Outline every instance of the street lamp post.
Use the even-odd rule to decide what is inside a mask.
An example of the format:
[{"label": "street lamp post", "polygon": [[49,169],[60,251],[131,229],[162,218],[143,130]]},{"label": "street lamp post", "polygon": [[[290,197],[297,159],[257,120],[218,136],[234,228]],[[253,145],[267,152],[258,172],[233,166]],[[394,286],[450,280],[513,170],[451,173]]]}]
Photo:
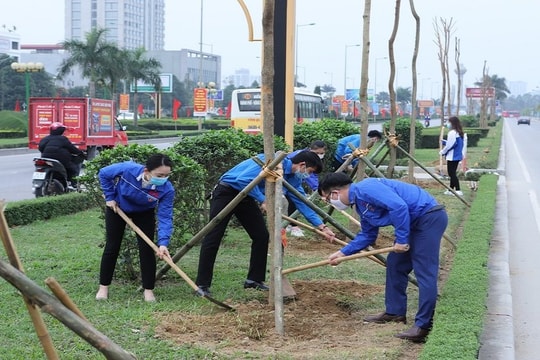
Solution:
[{"label": "street lamp post", "polygon": [[312,26],[316,24],[317,23],[309,23],[307,24],[297,24],[296,26],[296,30],[295,53],[295,86],[299,85],[298,84],[298,41],[299,35],[298,37],[299,28],[301,27],[308,26]]},{"label": "street lamp post", "polygon": [[362,46],[359,44],[356,44],[352,45],[345,45],[345,49],[344,66],[344,92],[345,100],[347,100],[346,98],[346,94],[347,72],[347,52],[348,48],[353,47],[357,47]]},{"label": "street lamp post", "polygon": [[380,60],[384,60],[388,58],[386,57],[375,58],[375,68],[374,85],[374,99],[376,103],[377,95],[377,62]]},{"label": "street lamp post", "polygon": [[44,65],[41,63],[31,63],[33,62],[25,63],[21,63],[15,62],[11,64],[11,67],[14,71],[26,74],[25,75],[25,79],[26,101],[25,99],[27,112],[28,115],[28,110],[30,95],[30,74],[34,72],[39,72],[44,69]]}]

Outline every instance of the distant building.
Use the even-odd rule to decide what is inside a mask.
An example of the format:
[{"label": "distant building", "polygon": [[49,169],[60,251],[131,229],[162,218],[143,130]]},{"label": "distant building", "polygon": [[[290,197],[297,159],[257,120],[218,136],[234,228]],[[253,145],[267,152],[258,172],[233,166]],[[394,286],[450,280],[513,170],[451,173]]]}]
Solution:
[{"label": "distant building", "polygon": [[164,26],[165,13],[164,0],[65,0],[65,39],[84,40],[85,34],[96,28],[107,28],[106,40],[116,44],[119,48],[132,49],[143,47],[147,50],[164,50]]},{"label": "distant building", "polygon": [[218,88],[221,88],[220,80],[221,78],[221,56],[214,54],[187,49],[183,49],[178,51],[148,51],[146,56],[156,58],[162,64],[162,73],[171,73],[176,76],[179,81],[195,85],[200,81],[206,85],[210,82],[214,82]]},{"label": "distant building", "polygon": [[510,96],[519,96],[525,94],[527,91],[527,83],[522,81],[509,81],[507,85],[507,86],[510,91],[509,97]]},{"label": "distant building", "polygon": [[236,70],[234,74],[230,76],[226,81],[227,85],[231,84],[238,88],[238,87],[242,87],[249,88],[255,81],[261,85],[261,75],[252,75],[248,69],[242,68]]},{"label": "distant building", "polygon": [[20,36],[16,31],[15,27],[10,28],[6,28],[5,25],[2,27],[0,27],[0,54],[5,54],[14,57],[18,59],[20,52]]}]

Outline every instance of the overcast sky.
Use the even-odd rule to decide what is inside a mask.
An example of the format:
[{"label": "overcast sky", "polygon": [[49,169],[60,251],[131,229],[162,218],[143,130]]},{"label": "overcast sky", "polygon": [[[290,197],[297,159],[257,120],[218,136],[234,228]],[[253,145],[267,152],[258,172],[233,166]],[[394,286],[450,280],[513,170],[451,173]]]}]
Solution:
[{"label": "overcast sky", "polygon": [[[505,78],[507,82],[518,81],[526,82],[528,91],[540,88],[539,52],[536,39],[540,31],[540,0],[455,0],[451,1],[415,0],[415,7],[421,18],[421,46],[417,64],[419,97],[430,98],[441,87],[441,76],[434,39],[433,23],[435,18],[453,19],[454,27],[453,38],[459,38],[461,45],[461,61],[467,70],[464,79],[465,85],[472,86],[482,75],[482,70],[485,60],[490,74]],[[360,83],[361,47],[349,46],[362,43],[362,30],[363,0],[297,0],[298,48],[298,77],[311,89],[316,85],[331,84],[342,94],[346,77],[347,88],[358,87]],[[201,21],[201,1],[203,1],[203,51],[222,55],[222,77],[233,74],[236,69],[246,68],[255,74],[260,72],[260,58],[261,42],[248,42],[248,30],[244,13],[236,0],[166,0],[165,50],[199,49]],[[5,4],[0,14],[0,25],[16,26],[23,44],[49,44],[64,40],[64,0],[18,0]],[[388,40],[392,31],[395,1],[385,0],[373,0],[371,18],[370,85],[372,89],[376,80],[377,91],[388,91],[389,62],[383,58],[388,56]],[[414,20],[411,15],[408,1],[402,1],[400,23],[395,48],[398,86],[411,86],[411,63],[414,40]],[[262,0],[245,0],[253,19],[256,37],[260,38],[261,30]],[[454,39],[452,39],[450,58],[451,70],[455,69],[454,54]]]}]

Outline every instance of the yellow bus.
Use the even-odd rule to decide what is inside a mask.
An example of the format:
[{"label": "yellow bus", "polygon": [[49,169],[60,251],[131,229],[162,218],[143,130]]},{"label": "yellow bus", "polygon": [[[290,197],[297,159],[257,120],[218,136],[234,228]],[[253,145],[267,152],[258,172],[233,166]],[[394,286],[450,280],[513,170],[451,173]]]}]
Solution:
[{"label": "yellow bus", "polygon": [[[261,106],[261,90],[257,88],[239,89],[233,91],[231,101],[231,127],[241,129],[246,133],[257,134],[262,131]],[[295,95],[294,117],[297,123],[317,121],[322,119],[323,105],[323,99],[319,94],[311,93],[295,87]]]}]

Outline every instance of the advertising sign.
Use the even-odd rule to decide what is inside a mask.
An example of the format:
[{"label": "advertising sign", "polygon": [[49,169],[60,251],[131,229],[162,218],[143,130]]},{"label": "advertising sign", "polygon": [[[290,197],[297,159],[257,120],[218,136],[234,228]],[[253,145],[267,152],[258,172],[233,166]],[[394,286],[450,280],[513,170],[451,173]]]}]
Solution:
[{"label": "advertising sign", "polygon": [[487,88],[466,88],[466,97],[469,98],[484,98],[482,97],[493,98],[495,95],[495,88],[491,87]]},{"label": "advertising sign", "polygon": [[346,89],[345,99],[348,100],[360,100],[359,95],[359,89]]},{"label": "advertising sign", "polygon": [[129,104],[130,100],[129,98],[129,94],[120,94],[119,103],[119,111],[121,112],[125,112],[129,111]]},{"label": "advertising sign", "polygon": [[195,88],[194,91],[193,102],[194,100],[194,109],[193,116],[197,117],[199,116],[204,118],[207,114],[208,108],[207,110],[207,105],[208,89],[204,88]]},{"label": "advertising sign", "polygon": [[[161,93],[172,93],[173,89],[173,74],[160,74],[161,84]],[[138,79],[137,83],[137,92],[142,93],[152,93],[156,92],[156,88],[151,84],[146,83]],[[135,92],[135,86],[132,84],[130,88],[130,92]]]}]

